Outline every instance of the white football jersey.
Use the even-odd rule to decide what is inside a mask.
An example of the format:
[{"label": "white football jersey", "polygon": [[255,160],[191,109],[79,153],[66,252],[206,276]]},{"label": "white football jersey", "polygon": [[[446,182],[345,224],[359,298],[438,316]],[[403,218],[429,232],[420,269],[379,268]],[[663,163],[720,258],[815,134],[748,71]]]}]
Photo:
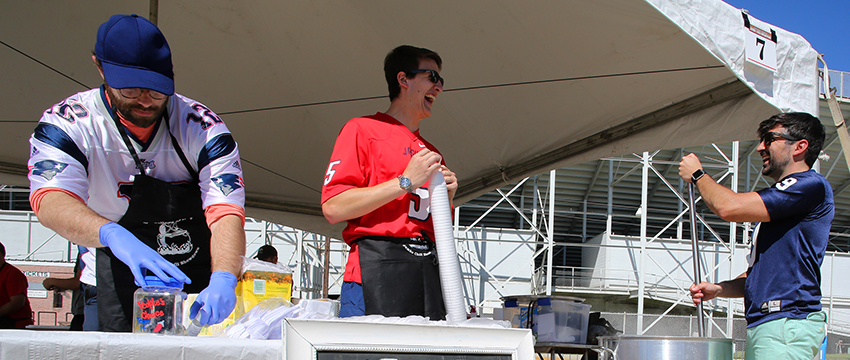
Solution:
[{"label": "white football jersey", "polygon": [[85,247],[79,246],[81,260],[83,264],[81,275],[79,281],[88,285],[96,286],[96,248],[92,247]]},{"label": "white football jersey", "polygon": [[[131,185],[138,170],[112,118],[112,111],[101,88],[78,93],[46,110],[30,140],[29,178],[31,190],[47,187],[64,189],[78,195],[94,211],[108,219],[118,221],[128,208]],[[170,129],[193,169],[199,174],[201,193],[204,208],[214,204],[230,203],[244,208],[245,194],[240,160],[237,145],[226,126],[218,116],[201,103],[175,93],[167,102]],[[159,121],[150,139],[143,143],[127,132],[147,174],[158,179],[174,183],[188,182],[193,179],[176,152],[163,120]]]}]

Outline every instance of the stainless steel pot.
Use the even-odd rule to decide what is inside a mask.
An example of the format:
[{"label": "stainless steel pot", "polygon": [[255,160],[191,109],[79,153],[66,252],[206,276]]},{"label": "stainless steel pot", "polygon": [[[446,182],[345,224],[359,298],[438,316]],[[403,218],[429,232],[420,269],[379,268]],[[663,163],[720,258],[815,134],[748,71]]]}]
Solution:
[{"label": "stainless steel pot", "polygon": [[733,339],[711,338],[683,337],[651,336],[619,336],[617,337],[599,337],[601,344],[606,351],[604,353],[609,360],[733,360]]}]

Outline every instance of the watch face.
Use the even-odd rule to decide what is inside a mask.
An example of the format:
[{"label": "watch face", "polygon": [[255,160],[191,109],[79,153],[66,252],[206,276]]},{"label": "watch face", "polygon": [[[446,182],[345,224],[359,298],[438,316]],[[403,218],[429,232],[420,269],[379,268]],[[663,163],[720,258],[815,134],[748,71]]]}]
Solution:
[{"label": "watch face", "polygon": [[692,182],[695,182],[701,178],[705,173],[703,169],[697,169],[692,175]]},{"label": "watch face", "polygon": [[412,184],[410,179],[402,176],[402,177],[399,178],[399,183],[400,187],[404,189],[409,191],[410,188]]}]

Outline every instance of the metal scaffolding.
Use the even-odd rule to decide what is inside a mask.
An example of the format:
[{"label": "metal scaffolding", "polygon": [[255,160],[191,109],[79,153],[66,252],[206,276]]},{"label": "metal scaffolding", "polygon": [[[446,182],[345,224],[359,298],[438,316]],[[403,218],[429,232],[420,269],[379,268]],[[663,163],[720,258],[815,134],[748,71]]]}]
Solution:
[{"label": "metal scaffolding", "polygon": [[[685,153],[696,152],[713,179],[736,191],[750,191],[771,185],[759,172],[761,164],[755,150],[756,140],[648,152],[605,158],[533,176],[504,186],[454,209],[455,234],[467,303],[486,315],[501,304],[501,297],[526,294],[557,295],[615,296],[636,301],[633,311],[617,310],[632,313],[635,334],[654,333],[668,318],[694,312],[687,289],[696,280],[688,269],[692,260],[682,248],[695,235],[703,252],[703,280],[717,281],[736,276],[747,267],[741,262],[750,243],[751,223],[727,223],[713,214],[697,199],[697,234],[692,234],[685,216],[690,209],[677,173],[678,161]],[[281,262],[293,268],[293,297],[316,298],[338,295],[349,247],[340,240],[250,218],[245,222],[248,256],[264,243],[278,247]],[[0,227],[7,236],[28,239],[18,245],[5,244],[11,261],[70,262],[76,257],[76,248],[39,224],[31,211],[0,210]],[[824,308],[829,312],[830,330],[850,335],[850,291],[836,283],[843,265],[850,265],[850,213],[837,212],[823,269]],[[743,314],[743,301],[725,298],[706,305],[710,332],[717,331],[724,337],[735,337],[735,317]],[[820,165],[820,170],[833,184],[837,207],[850,205],[850,196],[843,193],[850,185],[850,171],[834,161]],[[829,128],[824,148],[836,161],[843,153],[834,131]],[[0,193],[9,194],[10,210],[14,194],[26,191],[20,188],[5,187]],[[836,83],[845,86],[844,72]]]}]

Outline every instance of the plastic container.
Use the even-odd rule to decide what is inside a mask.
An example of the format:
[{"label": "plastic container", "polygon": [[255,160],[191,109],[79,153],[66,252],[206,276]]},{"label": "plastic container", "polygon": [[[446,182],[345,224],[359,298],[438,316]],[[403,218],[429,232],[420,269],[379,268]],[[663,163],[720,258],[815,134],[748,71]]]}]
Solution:
[{"label": "plastic container", "polygon": [[513,296],[501,298],[504,302],[502,312],[502,319],[510,321],[513,328],[530,328],[537,343],[571,343],[582,344],[586,343],[589,314],[591,305],[583,303],[584,299],[565,296],[554,296],[526,295],[524,296]]},{"label": "plastic container", "polygon": [[[572,301],[566,301],[551,299],[541,299],[538,303],[540,313],[539,320],[541,323],[546,321],[546,325],[538,324],[539,336],[537,341],[544,342],[553,342],[585,344],[587,339],[587,332],[589,313],[591,305]],[[544,313],[552,313],[553,319],[549,320],[542,315]],[[544,306],[545,300],[549,300],[552,305]]]},{"label": "plastic container", "polygon": [[505,320],[511,323],[512,328],[529,328],[526,321],[523,320],[523,318],[527,319],[527,315],[528,307],[520,305],[516,299],[509,299],[505,300],[503,304],[501,320]]},{"label": "plastic container", "polygon": [[181,335],[185,332],[182,325],[183,303],[186,298],[186,294],[182,292],[182,282],[175,280],[164,282],[155,276],[145,276],[147,286],[137,289],[134,294],[133,321],[133,333],[148,333],[172,335]]}]

